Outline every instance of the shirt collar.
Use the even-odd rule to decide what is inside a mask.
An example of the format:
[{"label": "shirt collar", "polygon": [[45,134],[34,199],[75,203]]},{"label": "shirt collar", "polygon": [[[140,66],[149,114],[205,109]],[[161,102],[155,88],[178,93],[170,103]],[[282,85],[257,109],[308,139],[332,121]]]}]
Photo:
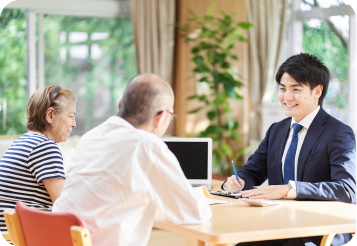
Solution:
[{"label": "shirt collar", "polygon": [[304,128],[308,129],[312,122],[316,116],[320,109],[320,106],[318,106],[315,110],[301,120],[299,123],[295,121],[295,120],[292,116],[291,124],[291,128],[293,124],[297,123],[304,127]]},{"label": "shirt collar", "polygon": [[124,127],[134,128],[136,129],[133,125],[126,120],[119,116],[111,116],[109,119],[109,121],[115,122],[120,124],[121,125],[126,126]]}]

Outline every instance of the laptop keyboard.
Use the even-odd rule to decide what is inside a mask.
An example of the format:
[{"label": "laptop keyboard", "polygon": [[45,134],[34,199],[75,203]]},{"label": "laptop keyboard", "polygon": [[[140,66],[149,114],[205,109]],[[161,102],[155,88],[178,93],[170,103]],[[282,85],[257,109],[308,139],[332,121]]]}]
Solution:
[{"label": "laptop keyboard", "polygon": [[194,187],[199,187],[204,185],[202,184],[191,184],[193,188]]}]

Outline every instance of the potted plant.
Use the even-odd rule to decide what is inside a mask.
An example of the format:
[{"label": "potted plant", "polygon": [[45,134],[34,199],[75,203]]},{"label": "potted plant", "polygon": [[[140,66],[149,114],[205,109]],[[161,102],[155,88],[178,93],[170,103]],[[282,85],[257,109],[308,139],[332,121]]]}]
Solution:
[{"label": "potted plant", "polygon": [[188,113],[196,113],[203,109],[208,109],[207,116],[211,124],[203,131],[199,132],[199,137],[208,137],[212,138],[214,147],[213,154],[213,162],[214,166],[219,167],[223,176],[227,170],[227,162],[234,158],[237,162],[238,157],[245,153],[249,148],[245,148],[234,155],[232,150],[227,141],[229,137],[232,140],[238,140],[241,136],[236,132],[240,124],[232,118],[229,100],[230,98],[234,100],[240,100],[244,97],[238,91],[244,84],[239,80],[239,76],[232,66],[232,61],[239,58],[232,52],[237,41],[247,42],[243,35],[243,31],[250,28],[253,24],[246,22],[235,22],[233,19],[234,14],[227,14],[221,10],[220,12],[222,17],[218,18],[213,16],[215,5],[211,4],[205,16],[201,17],[197,16],[193,11],[188,10],[192,17],[189,21],[194,23],[195,27],[194,32],[188,33],[185,28],[180,28],[183,38],[194,45],[191,51],[193,57],[192,60],[195,65],[193,72],[199,83],[203,83],[210,88],[209,93],[189,96],[188,100],[199,100],[202,104],[202,106]]}]

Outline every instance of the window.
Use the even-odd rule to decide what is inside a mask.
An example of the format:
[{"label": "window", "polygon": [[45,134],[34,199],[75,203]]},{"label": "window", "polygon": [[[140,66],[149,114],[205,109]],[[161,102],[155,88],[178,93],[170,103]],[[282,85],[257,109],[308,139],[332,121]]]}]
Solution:
[{"label": "window", "polygon": [[[354,22],[353,12],[352,8],[341,0],[289,0],[288,17],[286,28],[286,35],[283,53],[282,62],[292,55],[304,52],[314,54],[327,66],[330,72],[331,78],[328,90],[322,107],[330,114],[341,121],[353,127],[356,121],[355,106],[351,102],[356,95],[350,94],[354,85],[349,82],[354,80],[354,76],[350,69],[350,63],[355,61],[355,55],[349,50],[355,50],[356,46],[354,38],[356,28]],[[273,104],[278,102],[277,94],[278,89],[277,89],[273,99]]]},{"label": "window", "polygon": [[26,109],[29,96],[36,90],[46,85],[59,85],[64,88],[72,89],[76,93],[77,99],[77,127],[73,130],[73,134],[81,135],[118,112],[117,106],[126,82],[137,73],[135,58],[135,52],[130,15],[130,1],[102,0],[91,0],[89,5],[85,0],[71,5],[55,4],[40,4],[35,0],[9,3],[0,15],[0,49],[8,52],[0,52],[0,135],[7,135],[22,134],[26,131]]},{"label": "window", "polygon": [[349,31],[349,18],[348,14],[343,16],[334,16],[324,19],[307,19],[303,21],[303,52],[314,54],[316,54],[321,61],[323,61],[330,71],[330,77],[331,77],[328,90],[322,107],[330,114],[346,124],[349,123],[348,101],[349,97],[349,83],[348,79],[349,63],[348,49]]},{"label": "window", "polygon": [[65,88],[70,88],[76,93],[77,99],[77,113],[76,117],[77,127],[73,130],[73,134],[81,135],[104,121],[112,115],[118,114],[118,102],[121,96],[125,83],[136,74],[135,55],[133,40],[132,27],[130,18],[88,18],[68,16],[46,15],[43,19],[44,45],[44,52],[45,60],[44,65],[45,85],[59,85]]},{"label": "window", "polygon": [[22,9],[4,9],[0,16],[0,50],[3,52],[0,52],[0,135],[16,135],[26,132],[26,125],[27,121],[25,116],[27,105],[27,96],[26,87],[27,83],[26,78],[27,57],[26,38],[26,29],[27,25],[26,18],[26,10]]}]

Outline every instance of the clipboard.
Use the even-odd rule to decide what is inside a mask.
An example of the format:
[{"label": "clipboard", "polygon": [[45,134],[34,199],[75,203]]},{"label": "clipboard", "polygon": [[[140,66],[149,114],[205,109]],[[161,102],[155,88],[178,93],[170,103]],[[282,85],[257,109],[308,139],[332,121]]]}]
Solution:
[{"label": "clipboard", "polygon": [[210,191],[210,194],[215,195],[227,197],[233,198],[237,199],[242,198],[241,192],[236,193],[232,193],[225,191]]}]

